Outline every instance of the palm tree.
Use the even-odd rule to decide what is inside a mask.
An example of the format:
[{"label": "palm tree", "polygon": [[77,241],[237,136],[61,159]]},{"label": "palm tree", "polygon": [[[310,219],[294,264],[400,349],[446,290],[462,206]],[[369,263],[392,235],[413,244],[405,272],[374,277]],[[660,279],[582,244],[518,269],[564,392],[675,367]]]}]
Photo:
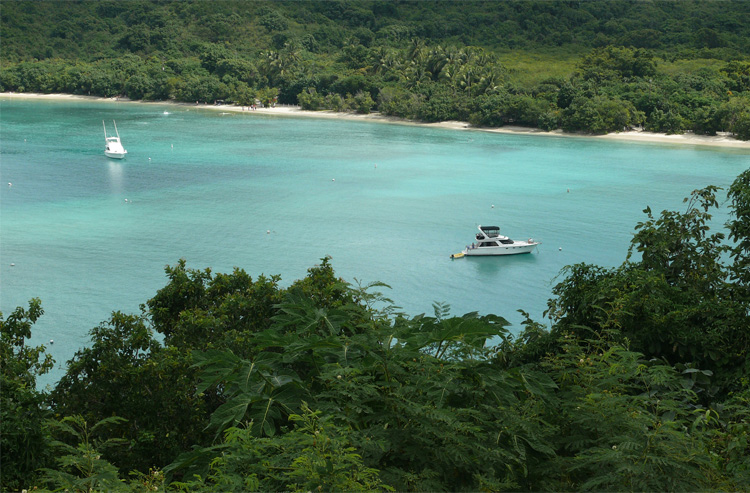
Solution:
[{"label": "palm tree", "polygon": [[471,98],[472,96],[472,90],[473,86],[477,83],[479,79],[478,72],[473,64],[466,64],[458,71],[456,80],[459,86],[464,90],[468,92],[468,97]]},{"label": "palm tree", "polygon": [[371,67],[371,73],[376,74],[381,73],[385,70],[385,66],[384,61],[389,51],[384,46],[378,46],[380,47],[373,48],[370,53],[371,61],[370,65]]},{"label": "palm tree", "polygon": [[373,55],[376,60],[373,62],[372,72],[383,75],[383,80],[399,80],[405,78],[403,72],[405,66],[402,58],[398,53],[393,50],[382,48],[378,48]]},{"label": "palm tree", "polygon": [[411,62],[406,68],[404,72],[404,79],[406,80],[408,88],[413,88],[427,81],[431,80],[430,76],[424,65],[420,63]]},{"label": "palm tree", "polygon": [[423,39],[417,38],[412,38],[408,51],[407,55],[409,60],[413,61],[418,60],[422,60],[424,56],[425,44]]},{"label": "palm tree", "polygon": [[498,92],[500,88],[500,84],[502,81],[502,77],[499,72],[495,67],[489,67],[485,73],[480,79],[478,93],[491,94]]},{"label": "palm tree", "polygon": [[430,50],[427,56],[426,69],[431,75],[432,80],[434,81],[438,80],[440,73],[447,64],[448,64],[449,60],[445,49],[438,45],[434,49]]}]

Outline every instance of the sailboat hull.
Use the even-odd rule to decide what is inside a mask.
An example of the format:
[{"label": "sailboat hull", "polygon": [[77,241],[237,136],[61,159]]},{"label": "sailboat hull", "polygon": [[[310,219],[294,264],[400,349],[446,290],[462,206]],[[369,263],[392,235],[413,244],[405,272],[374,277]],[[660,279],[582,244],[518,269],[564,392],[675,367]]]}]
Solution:
[{"label": "sailboat hull", "polygon": [[127,153],[127,151],[123,152],[119,152],[105,151],[104,153],[107,157],[115,159],[123,159]]},{"label": "sailboat hull", "polygon": [[122,159],[126,156],[127,152],[122,145],[120,139],[119,134],[117,131],[116,123],[113,122],[115,130],[115,136],[107,136],[106,126],[103,121],[103,125],[105,140],[105,149],[104,153],[106,157],[117,159]]}]

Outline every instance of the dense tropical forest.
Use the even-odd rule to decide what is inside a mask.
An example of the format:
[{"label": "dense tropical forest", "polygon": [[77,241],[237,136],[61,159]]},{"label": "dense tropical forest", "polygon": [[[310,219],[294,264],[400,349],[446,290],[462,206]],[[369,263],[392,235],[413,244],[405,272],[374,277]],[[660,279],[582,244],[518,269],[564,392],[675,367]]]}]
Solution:
[{"label": "dense tropical forest", "polygon": [[[252,277],[239,268],[228,274],[189,268],[185,259],[166,269],[167,283],[134,314],[116,313],[91,331],[91,345],[79,350],[54,388],[39,391],[35,380],[53,365],[44,348],[25,344],[44,309],[38,298],[0,318],[2,490],[51,491],[565,491],[742,491],[750,482],[750,172],[745,170],[726,191],[710,186],[690,194],[684,212],[664,211],[656,216],[647,207],[622,265],[610,269],[588,264],[569,265],[561,274],[548,304],[549,327],[526,316],[523,332],[513,337],[500,315],[451,315],[449,304],[435,303],[434,314],[409,316],[383,295],[386,285],[354,286],[336,278],[330,258],[309,269],[308,275],[283,289],[277,276]],[[712,227],[711,215],[721,202],[730,209],[727,224]]]},{"label": "dense tropical forest", "polygon": [[507,124],[599,134],[633,128],[670,133],[692,132],[709,135],[724,131],[746,141],[750,137],[750,3],[745,1],[635,1],[631,0],[477,1],[139,1],[61,1],[27,0],[4,2],[0,14],[0,91],[63,93],[148,100],[172,100],[189,102],[249,104],[300,104],[304,109],[371,112],[427,122],[458,120],[495,128]]}]

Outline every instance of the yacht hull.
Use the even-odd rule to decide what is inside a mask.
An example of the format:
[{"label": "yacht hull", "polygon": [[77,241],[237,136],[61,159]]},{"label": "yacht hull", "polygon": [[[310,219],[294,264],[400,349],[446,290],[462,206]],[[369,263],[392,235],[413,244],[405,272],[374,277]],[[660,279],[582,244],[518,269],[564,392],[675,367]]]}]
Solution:
[{"label": "yacht hull", "polygon": [[490,256],[511,255],[531,253],[539,243],[517,243],[513,244],[494,247],[482,247],[470,248],[463,251],[465,256]]}]

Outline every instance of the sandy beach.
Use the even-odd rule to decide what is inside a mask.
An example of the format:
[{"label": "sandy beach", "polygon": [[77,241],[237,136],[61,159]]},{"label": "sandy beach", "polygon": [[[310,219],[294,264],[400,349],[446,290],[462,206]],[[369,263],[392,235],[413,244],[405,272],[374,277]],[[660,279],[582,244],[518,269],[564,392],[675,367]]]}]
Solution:
[{"label": "sandy beach", "polygon": [[7,93],[0,93],[0,99],[25,99],[54,100],[77,99],[95,101],[120,102],[130,104],[165,104],[229,112],[237,112],[284,116],[340,119],[345,120],[364,120],[395,124],[445,128],[461,130],[574,138],[578,137],[664,144],[734,148],[750,150],[750,141],[740,141],[725,133],[714,136],[697,135],[690,133],[671,135],[633,130],[597,136],[567,133],[559,130],[549,132],[524,127],[508,126],[497,128],[475,127],[466,122],[450,121],[435,123],[421,123],[374,113],[365,115],[352,113],[344,113],[329,111],[311,111],[303,110],[296,106],[280,105],[270,108],[258,108],[254,110],[234,105],[220,105],[196,104],[165,101],[152,102],[134,101],[124,98],[109,98],[63,94]]}]

